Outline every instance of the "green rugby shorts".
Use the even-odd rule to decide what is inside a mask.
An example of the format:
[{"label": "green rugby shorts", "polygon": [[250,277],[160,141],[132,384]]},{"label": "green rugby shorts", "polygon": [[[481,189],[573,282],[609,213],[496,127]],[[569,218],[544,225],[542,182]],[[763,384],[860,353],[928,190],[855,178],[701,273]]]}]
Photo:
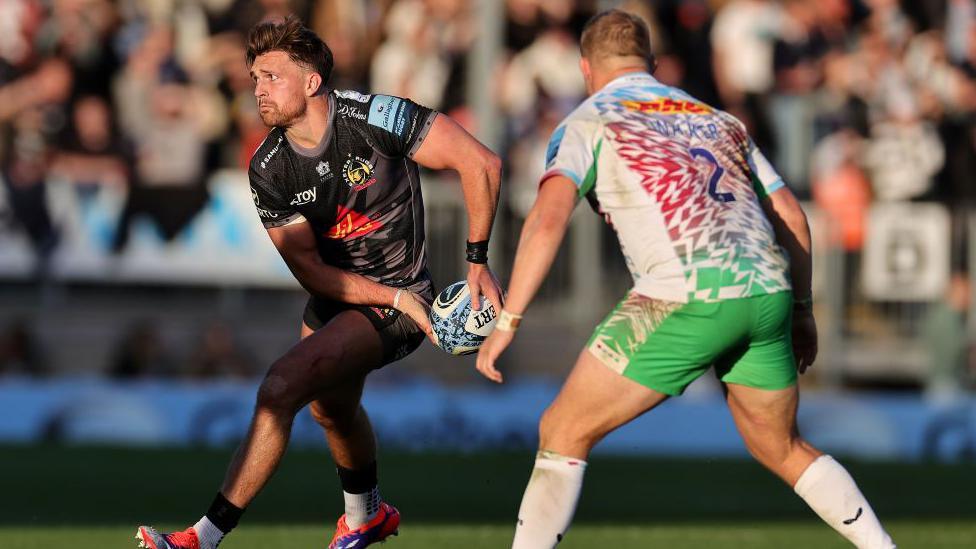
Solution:
[{"label": "green rugby shorts", "polygon": [[651,389],[672,396],[679,395],[696,379],[714,365],[716,375],[721,381],[766,390],[784,389],[796,383],[797,373],[791,342],[792,291],[706,303],[677,303],[651,298],[634,293],[628,294],[595,330],[587,345],[589,352],[611,369]]}]

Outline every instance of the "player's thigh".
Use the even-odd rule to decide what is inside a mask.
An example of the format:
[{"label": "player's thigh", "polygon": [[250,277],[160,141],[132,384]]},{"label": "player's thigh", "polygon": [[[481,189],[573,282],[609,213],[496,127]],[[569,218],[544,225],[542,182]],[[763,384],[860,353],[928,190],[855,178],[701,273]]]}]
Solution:
[{"label": "player's thigh", "polygon": [[383,346],[379,335],[372,323],[361,312],[354,310],[345,310],[336,315],[325,326],[306,336],[273,365],[268,374],[268,379],[279,379],[311,400],[315,395],[327,389],[363,379],[368,373],[382,364],[383,356]]},{"label": "player's thigh", "polygon": [[600,439],[608,433],[632,420],[665,400],[667,395],[644,386],[610,369],[585,349],[581,354],[567,380],[554,401],[544,414],[540,428],[541,448],[565,455],[584,458],[580,453],[586,452]]}]

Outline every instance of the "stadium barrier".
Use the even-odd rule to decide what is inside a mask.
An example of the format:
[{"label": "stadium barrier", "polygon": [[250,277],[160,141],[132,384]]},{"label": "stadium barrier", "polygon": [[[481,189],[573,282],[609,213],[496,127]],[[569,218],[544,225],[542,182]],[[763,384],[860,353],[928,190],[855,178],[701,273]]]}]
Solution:
[{"label": "stadium barrier", "polygon": [[[34,443],[41,442],[187,446],[191,445],[226,446],[236,443],[247,432],[257,384],[237,382],[186,383],[155,381],[109,382],[92,379],[45,381],[9,378],[0,383],[0,443]],[[559,388],[551,381],[526,381],[497,388],[450,388],[421,380],[367,388],[363,399],[383,447],[413,450],[462,450],[505,449],[530,451],[535,446],[538,419]],[[830,453],[871,459],[960,461],[976,459],[976,397],[955,393],[924,396],[812,392],[805,394],[798,419],[804,436]],[[726,406],[718,394],[693,388],[683,397],[674,399],[609,436],[598,448],[599,453],[690,456],[746,456]],[[294,422],[293,444],[308,446],[324,446],[323,435],[306,410]]]}]

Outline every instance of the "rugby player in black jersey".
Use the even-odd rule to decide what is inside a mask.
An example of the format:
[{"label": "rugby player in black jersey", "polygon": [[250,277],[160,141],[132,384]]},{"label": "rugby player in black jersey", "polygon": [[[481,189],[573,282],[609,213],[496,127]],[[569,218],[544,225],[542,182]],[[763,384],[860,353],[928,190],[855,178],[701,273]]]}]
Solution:
[{"label": "rugby player in black jersey", "polygon": [[257,25],[248,36],[247,59],[262,120],[272,129],[251,160],[249,174],[253,198],[260,218],[291,271],[311,295],[304,313],[300,342],[271,366],[259,389],[251,427],[231,462],[222,486],[209,510],[192,528],[166,535],[144,525],[136,532],[141,546],[157,549],[213,549],[237,523],[243,511],[271,477],[285,451],[293,418],[308,403],[314,418],[323,428],[342,484],[346,513],[340,518],[330,549],[361,548],[397,532],[399,511],[381,500],[377,486],[375,437],[360,400],[367,373],[411,353],[431,331],[427,313],[433,295],[424,242],[424,214],[417,166],[458,171],[468,215],[468,282],[472,295],[484,295],[501,311],[501,290],[486,262],[486,246],[496,209],[500,180],[500,159],[448,117],[403,98],[329,90],[325,86],[333,65],[330,49],[296,18]]}]

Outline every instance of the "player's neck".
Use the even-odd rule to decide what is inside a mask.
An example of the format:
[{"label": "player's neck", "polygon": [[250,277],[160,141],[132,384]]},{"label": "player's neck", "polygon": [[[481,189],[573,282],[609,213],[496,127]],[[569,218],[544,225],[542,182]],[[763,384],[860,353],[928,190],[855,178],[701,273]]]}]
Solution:
[{"label": "player's neck", "polygon": [[599,71],[593,75],[593,90],[591,94],[602,89],[607,85],[618,78],[627,74],[644,73],[648,72],[646,66],[636,65],[627,65],[625,66],[615,67],[611,69]]},{"label": "player's neck", "polygon": [[292,143],[305,148],[313,148],[319,145],[326,133],[330,115],[330,106],[327,93],[313,98],[309,103],[305,115],[286,129],[286,135]]}]

